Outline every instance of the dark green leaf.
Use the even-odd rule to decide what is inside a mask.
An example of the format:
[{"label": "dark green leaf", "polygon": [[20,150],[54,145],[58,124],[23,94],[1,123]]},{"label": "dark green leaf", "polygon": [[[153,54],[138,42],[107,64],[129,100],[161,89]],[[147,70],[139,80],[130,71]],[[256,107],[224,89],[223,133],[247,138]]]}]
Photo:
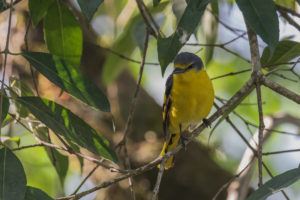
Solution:
[{"label": "dark green leaf", "polygon": [[[13,92],[10,93],[13,98],[15,98],[19,96],[34,96],[34,95],[30,88],[24,83],[20,80],[14,77],[9,77],[9,84]],[[28,110],[21,105],[14,101],[14,99],[12,100],[16,107],[17,112],[19,116],[24,118],[28,116],[29,114]]]},{"label": "dark green leaf", "polygon": [[[63,187],[64,185],[65,177],[66,177],[69,165],[69,163],[68,156],[65,156],[55,149],[47,147],[45,147],[45,149],[49,158],[50,158],[51,162],[55,168],[58,175],[62,184]],[[39,137],[44,141],[50,142],[49,140],[48,133],[49,135],[48,128],[46,127],[36,127],[35,129]]]},{"label": "dark green leaf", "polygon": [[[117,38],[113,45],[112,49],[124,56],[130,57],[136,46],[135,46],[131,36],[131,32],[136,24],[142,21],[142,18],[139,12],[136,12],[136,13],[126,25],[123,30],[122,34]],[[106,84],[110,83],[111,82],[117,78],[117,77],[127,65],[127,61],[112,53],[106,58],[103,68],[102,75],[102,81]],[[156,7],[149,10],[153,14],[161,12],[167,7],[168,3],[169,2],[163,2],[165,3],[161,3]]]},{"label": "dark green leaf", "polygon": [[62,186],[64,186],[64,182],[68,171],[69,163],[68,156],[66,156],[62,154],[58,151],[56,149],[52,149],[53,151],[53,155],[52,155],[48,153],[48,155],[50,158],[56,170],[62,184]]},{"label": "dark green leaf", "polygon": [[32,21],[34,26],[36,26],[44,16],[45,16],[49,6],[50,6],[52,2],[53,4],[53,0],[29,0],[28,3],[28,5]]},{"label": "dark green leaf", "polygon": [[271,50],[272,53],[279,39],[279,25],[278,18],[274,4],[275,3],[271,0],[235,0],[238,5],[244,16],[244,17],[251,28],[261,37],[264,42],[268,44]]},{"label": "dark green leaf", "polygon": [[81,57],[82,51],[82,33],[81,28],[78,22],[73,14],[68,8],[62,1],[55,1],[49,8],[46,15],[44,22],[44,30],[46,43],[49,50],[52,54],[56,55],[65,60],[77,66],[79,65]]},{"label": "dark green leaf", "polygon": [[159,4],[161,0],[153,0],[153,6],[155,7]]},{"label": "dark green leaf", "polygon": [[23,200],[53,200],[53,198],[49,197],[46,193],[41,190],[40,189],[28,186],[26,188],[26,192],[25,199]]},{"label": "dark green leaf", "polygon": [[85,17],[87,21],[87,22],[91,22],[90,21],[97,10],[99,6],[103,1],[104,0],[77,0],[79,5],[81,9],[83,14]]},{"label": "dark green leaf", "polygon": [[59,105],[52,101],[46,99],[42,99],[38,97],[20,97],[16,99],[16,100],[23,105],[28,108],[33,115],[56,133],[60,135],[65,137],[67,141],[72,141],[77,144],[87,149],[92,152],[105,158],[113,161],[117,163],[117,157],[115,153],[110,146],[108,141],[103,137],[96,131],[85,122],[81,119],[75,115],[69,110]]},{"label": "dark green leaf", "polygon": [[169,63],[172,62],[175,57],[181,48],[186,42],[197,27],[199,22],[208,3],[213,0],[190,0],[187,6],[181,19],[180,20],[175,32],[169,37],[164,38],[159,35],[157,41],[158,57],[161,67],[162,75],[164,73]]},{"label": "dark green leaf", "polygon": [[[80,171],[82,175],[83,170],[84,162],[83,158],[81,156],[77,156],[77,158],[79,162],[80,166]],[[80,152],[80,147],[72,142],[69,143],[71,147],[72,148],[77,152]]]},{"label": "dark green leaf", "polygon": [[299,6],[300,4],[300,0],[296,0],[298,4]]},{"label": "dark green leaf", "polygon": [[264,184],[258,189],[253,193],[250,196],[247,200],[264,200],[269,196],[279,191],[292,184],[300,179],[300,168],[296,168],[291,170],[290,170],[283,173],[279,175],[274,177],[268,181]]},{"label": "dark green leaf", "polygon": [[6,4],[5,0],[3,1],[4,0],[0,0],[0,11],[2,11],[5,5],[3,4]]},{"label": "dark green leaf", "polygon": [[[146,33],[146,26],[143,20],[139,20],[132,28],[131,32],[132,40],[133,41],[135,45],[139,47],[141,52],[143,52],[144,48]],[[156,22],[158,26],[161,26],[165,18],[165,16],[161,14],[156,14],[158,15],[153,15],[153,17]],[[150,36],[149,41],[151,41],[152,37],[153,36]]]},{"label": "dark green leaf", "polygon": [[110,112],[110,106],[108,100],[102,92],[97,86],[97,85],[70,64],[50,54],[37,52],[26,52],[22,54],[32,65],[38,71],[63,90],[87,104],[94,107],[106,112]]},{"label": "dark green leaf", "polygon": [[20,200],[24,199],[26,190],[26,186],[27,182],[25,173],[22,165],[18,158],[12,153],[12,151],[7,148],[3,148],[1,149],[0,150],[0,199],[3,200]]},{"label": "dark green leaf", "polygon": [[272,56],[271,55],[269,47],[266,47],[263,52],[261,59],[261,62],[263,66],[265,65],[269,65],[276,64],[285,63],[299,56],[300,56],[300,43],[292,41],[286,40],[282,40],[284,41],[280,41],[276,46],[274,52]]},{"label": "dark green leaf", "polygon": [[2,124],[6,117],[8,113],[9,107],[10,106],[8,98],[6,96],[6,92],[5,94],[2,98],[2,107],[1,120],[1,124]]},{"label": "dark green leaf", "polygon": [[9,77],[9,84],[10,86],[13,90],[18,96],[34,96],[33,92],[32,91],[25,83],[18,79],[14,77]]}]

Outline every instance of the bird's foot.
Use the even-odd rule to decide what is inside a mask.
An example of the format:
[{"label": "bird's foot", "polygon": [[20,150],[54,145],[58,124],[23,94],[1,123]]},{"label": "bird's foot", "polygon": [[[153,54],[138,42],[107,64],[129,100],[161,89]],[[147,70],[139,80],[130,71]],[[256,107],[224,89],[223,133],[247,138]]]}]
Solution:
[{"label": "bird's foot", "polygon": [[205,118],[202,120],[204,125],[208,128],[208,127],[211,128],[211,122],[207,119]]}]

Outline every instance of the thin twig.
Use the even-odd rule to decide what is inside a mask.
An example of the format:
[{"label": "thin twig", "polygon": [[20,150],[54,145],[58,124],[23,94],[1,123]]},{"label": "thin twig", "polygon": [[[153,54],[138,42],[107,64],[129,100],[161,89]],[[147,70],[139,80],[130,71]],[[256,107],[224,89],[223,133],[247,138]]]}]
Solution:
[{"label": "thin twig", "polygon": [[[293,65],[292,70],[293,68],[293,67],[297,65],[299,62],[300,64],[300,59],[296,60],[298,61],[286,62],[282,62],[280,63],[268,64],[261,67],[265,68],[269,68],[274,66],[285,65]],[[289,71],[291,70],[289,69],[288,69]]]},{"label": "thin twig", "polygon": [[[273,178],[274,177],[269,169],[264,162],[262,162],[263,166],[271,178]],[[290,199],[287,194],[286,194],[284,190],[281,190],[281,192],[286,199],[287,200],[289,200]]]},{"label": "thin twig", "polygon": [[260,82],[259,76],[263,76],[261,70],[261,64],[260,59],[258,42],[257,37],[255,33],[245,21],[248,36],[249,40],[250,51],[251,57],[252,73],[256,80],[255,81],[256,91],[257,95],[258,111],[259,115],[258,146],[257,150],[258,166],[258,187],[262,186],[263,182],[262,173],[262,155],[263,135],[265,126],[264,124],[263,117],[262,104]]},{"label": "thin twig", "polygon": [[11,7],[13,7],[10,5],[15,5],[23,0],[15,0],[12,4],[12,0],[10,4],[5,4],[7,5],[3,7],[0,13],[4,12],[5,11]]},{"label": "thin twig", "polygon": [[258,185],[259,187],[262,186],[263,182],[262,181],[262,153],[263,135],[264,129],[265,127],[263,119],[262,101],[261,96],[261,91],[260,84],[259,86],[256,82],[257,101],[258,102],[259,120],[259,132],[258,149],[257,153],[258,159],[258,169],[259,179]]},{"label": "thin twig", "polygon": [[157,33],[160,34],[160,28],[154,19],[151,13],[147,7],[144,3],[143,0],[140,0],[141,4],[146,12],[152,23],[156,29]]},{"label": "thin twig", "polygon": [[13,118],[22,126],[28,131],[33,134],[34,137],[38,143],[39,144],[41,144],[41,146],[45,146],[48,147],[53,148],[67,152],[70,154],[73,154],[95,163],[98,164],[104,168],[109,170],[112,172],[124,173],[128,172],[126,170],[118,169],[114,167],[108,165],[104,163],[103,159],[99,160],[97,159],[86,155],[78,152],[72,151],[64,147],[59,146],[51,143],[46,142],[40,139],[34,132],[31,128],[28,127],[14,115],[9,113],[9,115]]},{"label": "thin twig", "polygon": [[270,152],[263,152],[262,155],[272,155],[286,153],[295,152],[299,152],[300,150],[300,149],[291,149],[289,150],[276,151]]},{"label": "thin twig", "polygon": [[43,144],[37,143],[39,144],[35,144],[23,146],[16,148],[10,149],[13,151],[23,150],[24,149],[31,148],[45,146]]},{"label": "thin twig", "polygon": [[249,63],[251,62],[247,59],[243,57],[237,53],[227,48],[225,45],[221,44],[206,44],[192,43],[188,43],[185,45],[192,46],[214,46],[222,49],[230,53],[230,54],[234,54],[233,55],[238,57]]},{"label": "thin twig", "polygon": [[300,30],[300,25],[295,21],[285,12],[281,10],[279,10],[280,13],[282,17],[286,19],[289,24],[293,26],[297,29],[298,29],[299,32]]},{"label": "thin twig", "polygon": [[153,195],[151,200],[156,200],[157,198],[160,186],[160,185],[164,171],[165,165],[167,161],[167,160],[168,159],[164,158],[161,163],[160,166],[159,172],[157,178],[155,186],[153,190]]},{"label": "thin twig", "polygon": [[231,76],[232,76],[243,73],[251,71],[251,69],[244,69],[246,70],[242,70],[237,72],[232,72],[222,75],[211,78],[211,80],[213,80],[226,77]]},{"label": "thin twig", "polygon": [[226,183],[222,186],[214,196],[212,199],[212,200],[216,200],[217,198],[223,190],[229,186],[229,184],[231,184],[235,179],[240,177],[246,169],[250,166],[254,159],[253,159],[251,160],[250,160],[248,164],[237,174],[233,177]]},{"label": "thin twig", "polygon": [[[9,50],[9,45],[10,35],[11,27],[11,23],[13,8],[13,0],[11,0],[10,7],[9,17],[8,24],[8,28],[7,32],[6,43],[4,51],[4,61],[2,69],[2,77],[1,81],[2,81],[1,87],[0,100],[0,113],[2,113],[3,107],[2,103],[3,104],[4,93],[4,88],[5,76],[7,63],[7,59]],[[0,145],[2,145],[1,136],[1,127],[0,130]],[[0,124],[2,124],[2,114],[0,114]]]},{"label": "thin twig", "polygon": [[277,10],[280,11],[287,12],[294,16],[296,16],[300,18],[300,14],[293,10],[277,4],[275,5]]},{"label": "thin twig", "polygon": [[272,81],[266,77],[264,76],[261,77],[262,84],[276,92],[297,103],[298,104],[300,104],[300,95],[297,94],[292,91],[291,91],[284,87]]},{"label": "thin twig", "polygon": [[297,83],[298,81],[287,77],[282,74],[275,73],[271,73],[271,74],[281,78],[285,80],[286,80]]},{"label": "thin twig", "polygon": [[260,57],[259,52],[258,42],[257,37],[255,33],[246,22],[245,22],[247,29],[248,36],[249,40],[250,51],[251,57],[251,61],[252,71],[255,72],[259,72],[261,69]]},{"label": "thin twig", "polygon": [[[29,50],[28,39],[28,35],[31,24],[31,17],[29,17],[24,38],[25,48],[26,52],[30,51]],[[33,68],[31,64],[29,64],[30,66],[30,70],[31,74],[34,87],[34,88],[38,97],[39,95],[40,97],[37,84],[37,81],[35,77]]]},{"label": "thin twig", "polygon": [[[128,153],[126,142],[128,136],[132,121],[133,117],[136,107],[138,94],[140,89],[141,82],[143,74],[146,56],[147,51],[148,47],[148,43],[150,31],[149,33],[148,28],[147,30],[144,45],[143,56],[138,79],[135,91],[133,97],[129,114],[127,120],[125,128],[123,137],[121,141],[116,147],[116,148],[120,148],[123,147],[124,149],[125,159],[125,163],[126,169],[131,169],[131,165]],[[135,196],[133,186],[133,182],[131,178],[129,180],[130,189],[132,196],[133,199],[135,199]]]},{"label": "thin twig", "polygon": [[[141,64],[142,61],[139,61],[125,56],[109,48],[101,46],[97,44],[98,45],[94,45],[104,50],[116,55],[117,56],[123,59],[134,63]],[[146,62],[143,64],[148,65],[159,65],[159,63],[150,62]]]},{"label": "thin twig", "polygon": [[237,128],[229,118],[228,116],[226,119],[226,120],[231,126],[238,134],[241,138],[246,144],[248,147],[249,148],[253,151],[254,154],[256,154],[256,151],[251,145],[248,141],[243,135],[241,131]]},{"label": "thin twig", "polygon": [[147,17],[145,12],[148,12],[146,11],[145,11],[145,7],[143,5],[143,0],[136,0],[137,5],[144,22],[145,23],[150,35],[155,36],[153,37],[157,38],[157,34],[151,25]]},{"label": "thin twig", "polygon": [[72,194],[72,195],[77,194],[77,193],[82,186],[87,180],[95,171],[100,165],[97,164],[89,173],[79,185]]}]

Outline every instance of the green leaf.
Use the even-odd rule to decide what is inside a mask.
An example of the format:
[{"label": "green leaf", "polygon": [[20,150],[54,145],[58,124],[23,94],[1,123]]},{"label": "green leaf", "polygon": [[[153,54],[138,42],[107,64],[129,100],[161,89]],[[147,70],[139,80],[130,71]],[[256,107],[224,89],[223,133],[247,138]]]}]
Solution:
[{"label": "green leaf", "polygon": [[23,82],[15,77],[9,77],[9,84],[10,86],[13,90],[18,96],[34,96],[34,95],[31,89]]},{"label": "green leaf", "polygon": [[296,0],[298,4],[299,6],[300,4],[300,0]]},{"label": "green leaf", "polygon": [[[142,53],[144,49],[146,34],[146,28],[147,28],[143,20],[139,20],[132,28],[131,32],[131,36],[132,40],[136,46],[138,46],[141,52]],[[158,15],[153,15],[153,17],[159,27],[162,25],[165,18],[165,16],[161,14],[156,14]],[[150,35],[149,42],[150,42],[153,37],[151,36]]]},{"label": "green leaf", "polygon": [[249,25],[254,31],[256,33],[261,37],[264,42],[268,44],[271,50],[272,53],[279,39],[279,25],[278,18],[274,4],[275,3],[271,0],[236,0],[236,2],[242,12],[244,16],[244,17]]},{"label": "green leaf", "polygon": [[83,41],[81,28],[78,22],[72,12],[68,8],[62,1],[56,1],[49,8],[46,15],[44,22],[44,26],[45,40],[48,48],[51,53],[58,56],[63,59],[77,66],[79,65],[82,53],[82,41]]},{"label": "green leaf", "polygon": [[26,186],[27,182],[25,173],[22,165],[18,158],[13,154],[11,150],[5,147],[5,148],[0,149],[0,199],[3,200],[20,200],[24,199],[26,190]]},{"label": "green leaf", "polygon": [[1,124],[2,124],[4,120],[5,120],[8,113],[9,107],[10,106],[8,98],[7,99],[6,94],[4,90],[5,95],[2,97],[2,107],[1,120]]},{"label": "green leaf", "polygon": [[6,8],[6,1],[4,0],[0,0],[0,11],[2,11],[5,6]]},{"label": "green leaf", "polygon": [[295,6],[296,6],[295,0],[274,0],[275,4],[277,4],[285,7],[288,8],[295,10]]},{"label": "green leaf", "polygon": [[[18,97],[19,96],[34,96],[34,95],[30,88],[24,83],[20,80],[14,77],[9,77],[9,84],[13,92],[10,93],[10,95],[14,98]],[[17,103],[13,98],[12,101],[15,104],[17,112],[20,117],[26,118],[29,114],[28,110],[21,105]]]},{"label": "green leaf", "polygon": [[16,144],[19,148],[20,142],[20,137],[13,137],[3,136],[2,135],[1,140],[4,144],[4,145],[8,146],[12,145],[12,143]]},{"label": "green leaf", "polygon": [[26,188],[26,192],[25,199],[23,200],[53,200],[53,198],[49,197],[46,193],[41,190],[40,189],[28,186]]},{"label": "green leaf", "polygon": [[155,8],[158,4],[159,6],[159,4],[161,0],[153,0],[153,5]]},{"label": "green leaf", "polygon": [[198,25],[199,22],[208,3],[213,0],[190,0],[185,10],[183,15],[180,20],[175,32],[169,37],[164,38],[159,35],[157,41],[158,57],[161,67],[162,75],[164,73],[169,63],[172,62],[175,57],[194,31]]},{"label": "green leaf", "polygon": [[[139,12],[136,12],[134,16],[131,19],[126,25],[123,30],[122,34],[117,38],[113,45],[112,49],[121,54],[130,57],[130,56],[136,47],[133,40],[132,41],[131,33],[135,25],[142,21],[142,18]],[[102,79],[103,83],[107,84],[111,82],[116,79],[119,74],[124,70],[127,65],[127,61],[112,53],[106,58],[103,68],[102,75]],[[163,2],[165,3],[161,3],[156,7],[149,10],[153,14],[161,12],[167,7],[168,3],[169,2]]]},{"label": "green leaf", "polygon": [[77,98],[83,102],[91,106],[106,112],[110,112],[110,106],[108,101],[106,97],[94,82],[84,75],[76,68],[70,64],[59,58],[50,54],[38,52],[26,52],[22,54],[32,65],[38,71],[46,77],[52,82],[63,90],[67,92],[71,95]]},{"label": "green leaf", "polygon": [[75,115],[69,110],[59,105],[52,101],[46,99],[42,99],[38,97],[20,97],[16,99],[16,100],[23,105],[28,108],[33,115],[56,133],[60,135],[65,137],[67,141],[72,141],[77,144],[87,149],[92,152],[116,163],[118,162],[116,154],[110,146],[108,141],[96,131],[85,122],[81,119]]},{"label": "green leaf", "polygon": [[[84,160],[81,156],[77,156],[78,162],[79,160],[80,168],[80,172],[82,175],[84,164]],[[72,142],[69,142],[69,143],[72,149],[73,148],[75,151],[80,152],[80,147],[76,144]]]},{"label": "green leaf", "polygon": [[90,22],[93,16],[97,10],[101,3],[103,3],[103,0],[77,0],[78,3],[82,11],[82,12],[86,19],[88,23]]},{"label": "green leaf", "polygon": [[4,121],[2,123],[2,128],[11,123],[15,121],[14,117],[13,119],[9,114]]},{"label": "green leaf", "polygon": [[250,196],[247,200],[264,200],[269,196],[279,191],[292,184],[300,179],[300,168],[294,168],[296,169],[289,170],[279,175],[274,177],[268,181],[264,184],[258,189],[253,193]]},{"label": "green leaf", "polygon": [[[46,151],[49,158],[50,158],[51,162],[55,168],[58,175],[62,184],[62,186],[64,186],[64,182],[66,177],[69,165],[69,163],[68,156],[65,156],[55,149],[47,147],[44,147]],[[49,133],[47,127],[36,127],[35,129],[39,137],[44,141],[50,142],[49,140],[48,133]]]},{"label": "green leaf", "polygon": [[299,56],[300,56],[300,43],[298,42],[287,40],[282,40],[284,41],[280,41],[276,46],[273,55],[271,55],[269,47],[266,47],[263,52],[261,59],[261,63],[264,67],[264,65],[269,65],[276,64],[285,63]]},{"label": "green leaf", "polygon": [[47,11],[49,7],[53,2],[53,0],[29,0],[28,2],[28,6],[30,13],[32,21],[34,26],[36,26],[46,14]]}]

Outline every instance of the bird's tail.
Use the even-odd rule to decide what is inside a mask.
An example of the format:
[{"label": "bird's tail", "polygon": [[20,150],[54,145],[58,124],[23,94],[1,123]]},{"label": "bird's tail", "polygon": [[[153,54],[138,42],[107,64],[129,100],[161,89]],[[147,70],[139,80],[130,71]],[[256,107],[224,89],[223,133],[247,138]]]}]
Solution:
[{"label": "bird's tail", "polygon": [[[163,148],[160,154],[160,156],[162,156],[173,149],[174,148],[176,147],[179,141],[180,135],[180,133],[174,133],[169,137],[168,141],[164,142]],[[172,168],[174,156],[172,155],[167,161],[165,165],[165,169],[169,169],[171,166]],[[160,165],[158,165],[158,168],[160,168]]]}]

